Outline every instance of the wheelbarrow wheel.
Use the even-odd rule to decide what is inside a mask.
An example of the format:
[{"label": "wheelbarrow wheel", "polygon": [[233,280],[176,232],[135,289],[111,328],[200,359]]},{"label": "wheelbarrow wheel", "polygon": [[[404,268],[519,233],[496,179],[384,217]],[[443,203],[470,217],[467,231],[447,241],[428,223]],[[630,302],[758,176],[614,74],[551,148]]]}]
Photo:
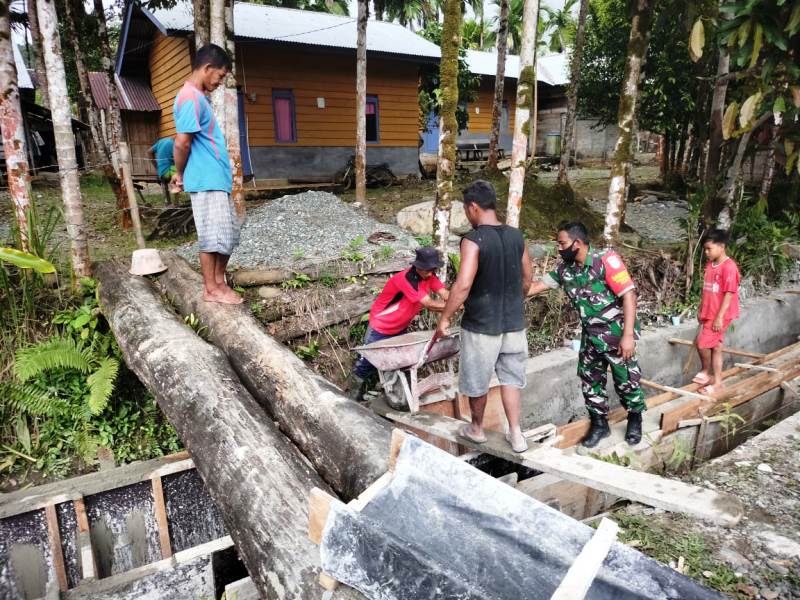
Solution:
[{"label": "wheelbarrow wheel", "polygon": [[390,391],[385,391],[386,401],[390,408],[397,411],[408,412],[409,408],[408,404],[402,392],[402,388],[398,389],[396,388]]}]

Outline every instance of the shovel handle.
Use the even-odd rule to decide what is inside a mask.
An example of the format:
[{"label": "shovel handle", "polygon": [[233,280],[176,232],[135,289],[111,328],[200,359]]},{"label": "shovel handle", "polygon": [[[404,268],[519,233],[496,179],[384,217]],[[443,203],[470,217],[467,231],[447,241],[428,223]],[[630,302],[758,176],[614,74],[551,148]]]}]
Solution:
[{"label": "shovel handle", "polygon": [[427,343],[424,348],[423,352],[415,368],[419,368],[424,365],[427,358],[429,354],[430,350],[435,342],[434,338],[431,338]]}]

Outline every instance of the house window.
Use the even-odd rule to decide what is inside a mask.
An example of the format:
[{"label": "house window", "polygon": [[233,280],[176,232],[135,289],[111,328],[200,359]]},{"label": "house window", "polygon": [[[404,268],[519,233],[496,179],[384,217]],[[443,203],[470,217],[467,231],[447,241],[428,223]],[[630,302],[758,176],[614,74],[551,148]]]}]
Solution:
[{"label": "house window", "polygon": [[295,104],[292,90],[273,90],[272,94],[275,134],[275,138],[276,142],[292,143],[297,141],[296,128]]},{"label": "house window", "polygon": [[378,97],[373,95],[368,95],[366,98],[366,141],[375,143],[379,142],[379,125],[378,102]]}]

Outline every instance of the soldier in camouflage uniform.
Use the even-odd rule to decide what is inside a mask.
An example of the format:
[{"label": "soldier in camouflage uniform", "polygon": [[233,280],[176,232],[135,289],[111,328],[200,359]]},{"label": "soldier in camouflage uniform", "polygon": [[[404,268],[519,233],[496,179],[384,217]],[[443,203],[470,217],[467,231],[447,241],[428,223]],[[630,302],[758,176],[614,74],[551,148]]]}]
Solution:
[{"label": "soldier in camouflage uniform", "polygon": [[582,335],[578,366],[584,398],[591,420],[591,428],[581,445],[592,448],[602,439],[610,434],[607,419],[608,410],[607,371],[610,367],[616,392],[629,414],[626,438],[629,444],[636,445],[641,439],[641,414],[646,408],[640,384],[641,372],[635,356],[635,341],[639,336],[636,314],[635,286],[621,258],[610,249],[597,250],[589,246],[587,229],[580,223],[564,223],[559,227],[558,238],[559,252],[563,260],[556,269],[531,285],[528,295],[531,296],[553,288],[562,287],[581,317]]}]

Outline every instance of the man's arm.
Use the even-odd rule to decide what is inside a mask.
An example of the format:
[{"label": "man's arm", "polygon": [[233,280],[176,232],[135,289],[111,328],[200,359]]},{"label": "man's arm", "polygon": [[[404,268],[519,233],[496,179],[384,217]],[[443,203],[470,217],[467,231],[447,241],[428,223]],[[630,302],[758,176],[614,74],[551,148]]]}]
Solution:
[{"label": "man's arm", "polygon": [[449,299],[450,294],[448,289],[446,288],[442,288],[435,293],[442,298],[445,302]]},{"label": "man's arm", "polygon": [[724,317],[729,307],[733,297],[734,292],[725,292],[720,308],[712,324],[712,329],[715,333],[722,329],[724,321]]},{"label": "man's arm", "polygon": [[524,244],[524,249],[522,257],[522,266],[521,264],[522,272],[522,282],[523,298],[527,297],[530,288],[533,282],[532,279],[532,270],[531,261],[529,256],[527,244]]},{"label": "man's arm", "polygon": [[465,301],[468,295],[477,272],[479,251],[478,245],[470,240],[464,239],[461,244],[461,264],[457,278],[451,289],[434,334],[434,339],[445,337],[449,326],[449,320]]},{"label": "man's arm", "polygon": [[174,141],[173,156],[175,164],[176,173],[172,178],[173,183],[182,187],[183,183],[183,175],[191,150],[191,146],[194,134],[190,133],[177,133]]},{"label": "man's arm", "polygon": [[619,354],[623,359],[628,360],[632,358],[635,352],[634,328],[636,317],[637,301],[635,289],[631,289],[622,295],[622,299],[624,320],[622,337],[620,341]]},{"label": "man's arm", "polygon": [[531,282],[526,295],[527,297],[531,297],[548,291],[552,288],[544,283],[542,280],[536,280]]},{"label": "man's arm", "polygon": [[445,301],[441,300],[434,299],[429,295],[426,294],[423,298],[420,299],[420,302],[424,308],[434,312],[442,312],[445,307]]}]

